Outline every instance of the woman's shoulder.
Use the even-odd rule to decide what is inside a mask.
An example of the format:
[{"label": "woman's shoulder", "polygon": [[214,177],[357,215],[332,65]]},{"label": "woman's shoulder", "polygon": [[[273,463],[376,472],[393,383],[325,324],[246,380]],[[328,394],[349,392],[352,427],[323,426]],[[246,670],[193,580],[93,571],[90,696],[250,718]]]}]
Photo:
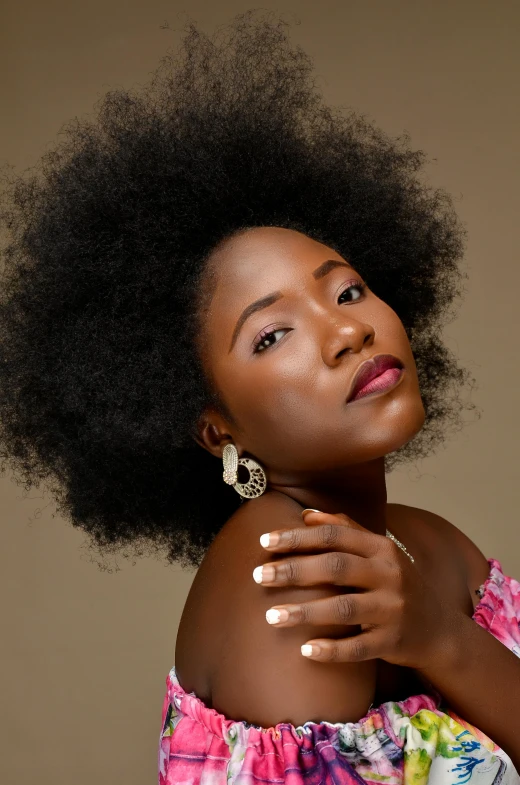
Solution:
[{"label": "woman's shoulder", "polygon": [[[217,672],[223,669],[230,645],[238,646],[242,637],[247,638],[258,621],[253,610],[265,590],[254,582],[251,572],[261,563],[283,558],[282,554],[268,554],[259,543],[260,534],[271,530],[305,525],[300,514],[302,506],[277,491],[267,493],[240,506],[217,534],[207,551],[193,579],[184,607],[178,628],[175,651],[175,664],[184,687],[209,701],[212,683]],[[263,626],[268,626],[263,618]]]},{"label": "woman's shoulder", "polygon": [[[376,672],[374,663],[336,663],[325,668],[301,656],[300,644],[313,637],[344,637],[353,632],[352,626],[324,625],[320,627],[301,625],[294,628],[276,629],[266,623],[265,611],[273,605],[311,601],[337,595],[341,589],[335,586],[313,586],[263,587],[255,583],[252,576],[254,568],[267,561],[287,558],[287,554],[267,553],[259,543],[260,535],[271,530],[305,525],[301,517],[301,506],[292,500],[272,494],[244,504],[224,526],[196,577],[197,585],[187,603],[192,615],[187,619],[184,632],[176,650],[176,662],[182,686],[200,696],[200,684],[204,686],[205,702],[226,716],[244,720],[268,728],[283,720],[299,725],[311,719],[329,718],[332,722],[345,718],[355,720],[364,714],[373,698]],[[201,630],[206,644],[200,645]],[[200,643],[193,649],[198,634]]]},{"label": "woman's shoulder", "polygon": [[211,549],[216,550],[232,539],[237,539],[244,542],[255,536],[259,531],[259,535],[275,528],[293,528],[298,525],[305,526],[301,516],[302,506],[287,495],[277,491],[270,490],[265,493],[240,505],[216,536],[207,556],[211,555]]}]

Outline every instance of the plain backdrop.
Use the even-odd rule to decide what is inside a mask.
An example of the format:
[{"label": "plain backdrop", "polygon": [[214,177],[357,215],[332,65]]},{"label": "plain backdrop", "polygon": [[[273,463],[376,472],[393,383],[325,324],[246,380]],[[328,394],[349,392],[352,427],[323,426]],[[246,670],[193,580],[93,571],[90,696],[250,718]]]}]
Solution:
[{"label": "plain backdrop", "polygon": [[[520,579],[518,443],[520,243],[518,183],[520,150],[519,55],[520,5],[517,1],[447,0],[376,0],[264,1],[262,7],[300,21],[292,27],[291,37],[311,54],[326,101],[360,109],[392,135],[408,131],[414,144],[435,159],[427,168],[431,183],[446,188],[456,199],[457,209],[469,232],[466,261],[469,278],[457,318],[445,327],[445,340],[475,376],[479,387],[470,397],[483,412],[428,459],[388,474],[389,500],[433,510],[465,531],[487,556],[501,560],[505,573]],[[7,475],[0,480],[0,565],[1,641],[0,780],[1,784],[152,785],[157,779],[157,747],[166,674],[173,663],[177,626],[194,573],[151,559],[111,559],[110,570],[99,570],[81,534],[53,513],[53,501],[36,490],[26,493]],[[92,0],[88,3],[60,0],[3,0],[0,12],[0,163],[11,162],[19,172],[35,163],[53,143],[63,122],[92,112],[94,103],[109,89],[145,84],[161,56],[178,42],[188,15],[208,33],[254,5],[240,0],[173,2],[162,0]]]}]

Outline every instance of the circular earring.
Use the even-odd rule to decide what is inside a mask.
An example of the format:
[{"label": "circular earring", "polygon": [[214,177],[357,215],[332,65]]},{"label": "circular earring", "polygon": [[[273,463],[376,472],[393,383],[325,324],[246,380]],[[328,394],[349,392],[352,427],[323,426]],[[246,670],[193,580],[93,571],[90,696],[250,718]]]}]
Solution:
[{"label": "circular earring", "polygon": [[[255,498],[263,494],[266,489],[267,483],[267,478],[263,469],[260,464],[250,458],[238,458],[238,452],[234,444],[228,443],[224,448],[222,457],[224,469],[223,474],[224,482],[234,487],[238,494],[245,498]],[[238,466],[244,466],[249,471],[249,478],[247,482],[243,483],[238,482]]]}]

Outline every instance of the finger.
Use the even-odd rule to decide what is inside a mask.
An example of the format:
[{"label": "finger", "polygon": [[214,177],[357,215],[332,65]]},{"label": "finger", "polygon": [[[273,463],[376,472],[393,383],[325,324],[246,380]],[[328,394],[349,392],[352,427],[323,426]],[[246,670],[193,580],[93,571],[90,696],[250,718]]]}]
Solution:
[{"label": "finger", "polygon": [[377,634],[371,630],[351,637],[337,640],[333,639],[315,639],[307,642],[301,646],[301,654],[314,660],[325,662],[357,662],[381,658],[382,649]]},{"label": "finger", "polygon": [[260,543],[267,550],[279,552],[299,550],[303,551],[330,550],[345,551],[367,557],[375,556],[382,547],[382,540],[386,545],[386,538],[363,529],[348,528],[329,521],[321,525],[308,528],[301,527],[270,532],[261,536]]},{"label": "finger", "polygon": [[306,524],[313,525],[317,525],[329,523],[335,523],[340,526],[357,529],[363,531],[369,531],[356,521],[344,513],[336,513],[332,514],[310,509],[306,509],[302,511],[302,518]]},{"label": "finger", "polygon": [[362,593],[344,593],[299,604],[288,604],[280,606],[274,606],[266,611],[266,621],[270,624],[277,627],[292,627],[305,624],[315,626],[339,625],[344,626],[367,624],[382,624],[388,612],[386,606],[381,606],[381,598],[374,592],[369,591]]},{"label": "finger", "polygon": [[257,583],[268,586],[309,586],[323,584],[350,586],[358,588],[377,588],[382,581],[381,570],[382,563],[349,553],[332,551],[322,554],[299,557],[267,563],[256,568],[253,572],[253,578]]}]

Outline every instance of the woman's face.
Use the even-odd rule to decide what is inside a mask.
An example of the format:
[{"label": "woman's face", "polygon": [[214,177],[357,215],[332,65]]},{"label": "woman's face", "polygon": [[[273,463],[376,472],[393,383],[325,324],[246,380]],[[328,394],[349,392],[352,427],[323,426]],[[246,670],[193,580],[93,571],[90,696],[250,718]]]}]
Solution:
[{"label": "woman's face", "polygon": [[[408,442],[422,427],[425,417],[414,359],[402,322],[391,308],[368,289],[362,290],[363,279],[337,252],[299,232],[276,227],[258,227],[225,241],[214,253],[209,263],[216,274],[215,292],[202,323],[205,366],[237,425],[226,427],[241,455],[245,451],[264,465],[270,478],[311,475],[379,458]],[[346,403],[352,380],[361,363],[378,354],[393,354],[403,363],[404,371],[398,385],[386,392]],[[214,421],[222,434],[222,419]]]}]

